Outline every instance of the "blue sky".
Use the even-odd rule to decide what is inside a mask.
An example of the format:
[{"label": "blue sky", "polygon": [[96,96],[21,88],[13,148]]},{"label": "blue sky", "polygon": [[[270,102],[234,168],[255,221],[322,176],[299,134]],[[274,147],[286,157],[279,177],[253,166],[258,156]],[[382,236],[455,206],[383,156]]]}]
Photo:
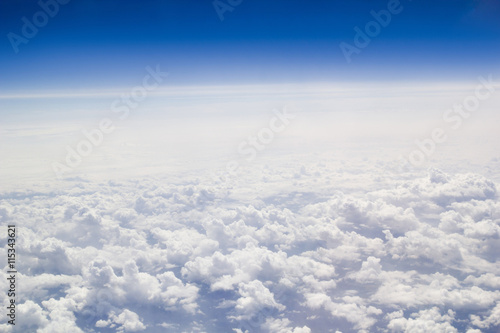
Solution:
[{"label": "blue sky", "polygon": [[14,52],[7,35],[10,31],[21,36],[22,16],[31,19],[41,8],[35,1],[7,0],[0,5],[1,34],[0,55],[1,88],[5,91],[125,87],[135,85],[147,65],[160,64],[172,74],[167,84],[178,85],[208,84],[316,82],[402,80],[473,80],[479,75],[494,72],[498,66],[500,24],[495,23],[500,7],[495,0],[477,0],[401,1],[402,12],[392,16],[391,23],[380,32],[360,54],[354,54],[351,63],[347,63],[339,47],[340,42],[353,43],[355,25],[362,28],[373,19],[369,11],[386,9],[388,1],[357,0],[353,1],[254,1],[244,0],[230,12],[224,13],[224,21],[220,20],[212,1],[181,2],[177,1],[92,1],[72,0],[59,8],[59,12],[26,44],[20,44],[18,54]]}]

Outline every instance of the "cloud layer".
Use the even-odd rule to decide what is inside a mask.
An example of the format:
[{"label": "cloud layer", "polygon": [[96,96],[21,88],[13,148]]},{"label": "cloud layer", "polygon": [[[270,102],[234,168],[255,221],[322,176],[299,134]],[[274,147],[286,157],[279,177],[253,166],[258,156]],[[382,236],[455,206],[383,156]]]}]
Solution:
[{"label": "cloud layer", "polygon": [[[3,223],[15,223],[18,228],[19,273],[18,324],[13,328],[2,317],[0,329],[6,332],[372,332],[496,332],[500,327],[500,266],[498,262],[500,227],[500,209],[495,182],[477,174],[449,173],[436,169],[423,173],[393,173],[383,179],[367,182],[363,178],[378,178],[374,170],[340,169],[326,165],[310,163],[276,167],[256,166],[226,180],[207,174],[179,178],[163,177],[98,183],[67,179],[67,190],[47,190],[0,193],[0,217]],[[1,272],[0,285],[7,287],[6,273]],[[1,302],[6,307],[8,299],[2,293]],[[352,179],[340,184],[336,179]]]}]

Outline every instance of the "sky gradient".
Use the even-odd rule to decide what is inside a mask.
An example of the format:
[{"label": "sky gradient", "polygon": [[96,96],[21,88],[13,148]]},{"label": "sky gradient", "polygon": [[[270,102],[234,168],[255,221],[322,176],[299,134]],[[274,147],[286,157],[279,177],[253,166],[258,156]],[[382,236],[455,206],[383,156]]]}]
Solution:
[{"label": "sky gradient", "polygon": [[166,85],[311,82],[364,81],[396,80],[400,81],[429,80],[475,80],[478,75],[498,70],[498,60],[500,24],[494,21],[500,13],[500,4],[491,0],[463,0],[415,1],[401,0],[398,14],[392,15],[390,23],[380,31],[360,53],[353,55],[351,63],[347,62],[339,46],[341,42],[353,44],[356,26],[364,30],[365,25],[374,19],[370,11],[386,10],[390,1],[284,1],[243,1],[232,10],[224,12],[222,22],[211,0],[195,2],[153,1],[142,2],[109,0],[105,2],[73,0],[59,6],[59,10],[27,43],[18,45],[16,54],[7,34],[12,33],[22,36],[23,16],[32,22],[35,14],[41,10],[40,4],[30,1],[17,1],[7,0],[0,5],[1,34],[0,55],[1,89],[5,91],[126,87],[135,84],[146,66],[159,64],[172,74]]}]

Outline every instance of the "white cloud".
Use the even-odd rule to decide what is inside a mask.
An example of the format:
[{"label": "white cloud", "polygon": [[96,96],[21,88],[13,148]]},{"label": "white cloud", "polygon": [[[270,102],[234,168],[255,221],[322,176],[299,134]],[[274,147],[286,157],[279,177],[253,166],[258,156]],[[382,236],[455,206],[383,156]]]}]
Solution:
[{"label": "white cloud", "polygon": [[107,321],[101,320],[96,323],[96,327],[107,327],[116,328],[116,332],[134,332],[143,331],[147,328],[141,321],[137,314],[127,309],[125,309],[118,315],[113,312],[111,312]]},{"label": "white cloud", "polygon": [[[85,332],[102,328],[123,332],[171,330],[189,332],[217,332],[227,330],[306,333],[326,327],[341,331],[367,332],[385,329],[396,332],[455,331],[466,326],[468,330],[494,330],[500,327],[498,312],[500,273],[498,264],[500,207],[493,182],[476,174],[447,173],[434,169],[427,174],[403,173],[391,179],[368,182],[391,168],[361,161],[358,169],[333,163],[306,163],[300,157],[292,166],[256,167],[245,169],[230,183],[210,183],[213,178],[201,173],[195,176],[135,179],[98,183],[79,180],[67,181],[71,188],[60,192],[47,188],[38,192],[0,193],[0,218],[18,223],[19,275],[23,282],[20,286],[23,300],[18,309],[26,331],[37,329],[41,332]],[[13,331],[2,318],[0,329]],[[0,285],[5,291],[8,280],[1,278]],[[3,305],[8,297],[0,295]]]},{"label": "white cloud", "polygon": [[455,313],[450,310],[445,314],[441,315],[439,309],[435,307],[427,310],[422,310],[417,313],[412,313],[410,318],[403,317],[401,312],[397,313],[391,317],[388,327],[392,332],[407,332],[418,333],[435,332],[454,333],[458,332],[456,328],[451,325],[455,318]]},{"label": "white cloud", "polygon": [[276,302],[272,293],[258,280],[255,280],[247,283],[240,283],[238,286],[238,292],[240,296],[235,303],[234,307],[236,314],[233,319],[240,321],[243,320],[248,320],[255,316],[260,311],[265,308],[275,308],[282,312],[286,307]]},{"label": "white cloud", "polygon": [[290,320],[286,318],[282,319],[278,319],[268,318],[263,325],[263,329],[271,333],[311,333],[311,329],[306,326],[300,327],[296,327],[292,328]]}]

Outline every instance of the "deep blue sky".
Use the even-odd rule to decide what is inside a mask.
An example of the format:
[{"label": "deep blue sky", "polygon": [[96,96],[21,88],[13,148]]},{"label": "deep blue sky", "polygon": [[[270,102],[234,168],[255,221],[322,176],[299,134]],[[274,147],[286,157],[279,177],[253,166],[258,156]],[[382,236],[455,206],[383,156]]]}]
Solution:
[{"label": "deep blue sky", "polygon": [[3,0],[0,5],[1,38],[0,47],[0,89],[7,91],[88,88],[126,87],[137,84],[144,75],[144,67],[159,64],[171,73],[168,84],[206,84],[373,80],[472,80],[478,76],[498,72],[500,60],[500,6],[498,0],[400,0],[404,11],[392,17],[392,22],[359,54],[352,55],[353,63],[347,64],[339,47],[339,42],[353,43],[355,25],[363,28],[372,18],[369,11],[386,9],[388,1],[368,0],[327,1],[285,0],[244,0],[231,12],[225,12],[225,21],[220,21],[211,0],[184,1],[164,0],[131,1],[123,0],[71,0],[68,4],[60,6],[59,13],[26,44],[19,45],[19,53],[15,53],[7,37],[9,31],[21,35],[22,17],[32,18],[40,8],[36,1],[16,0]]}]

